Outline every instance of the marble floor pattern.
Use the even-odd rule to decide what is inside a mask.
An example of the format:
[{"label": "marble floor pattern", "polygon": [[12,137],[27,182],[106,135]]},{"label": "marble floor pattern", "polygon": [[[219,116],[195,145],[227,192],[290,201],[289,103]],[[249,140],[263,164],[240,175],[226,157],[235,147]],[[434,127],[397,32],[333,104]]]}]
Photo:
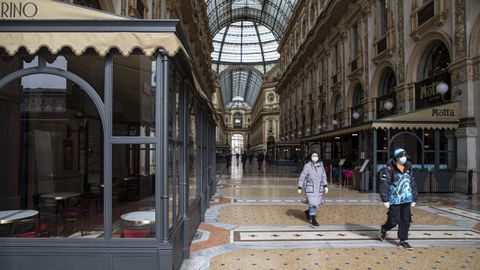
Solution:
[{"label": "marble floor pattern", "polygon": [[226,269],[417,269],[480,269],[480,208],[478,195],[469,196],[464,194],[420,194],[417,205],[413,210],[413,222],[410,229],[409,242],[415,249],[410,252],[396,247],[396,229],[388,232],[386,242],[378,241],[378,228],[385,220],[387,211],[380,202],[378,194],[362,193],[347,187],[330,184],[330,191],[325,198],[325,204],[317,210],[320,227],[314,227],[306,221],[304,211],[307,207],[300,202],[303,196],[296,193],[297,180],[298,176],[293,167],[280,167],[272,166],[258,170],[255,160],[252,165],[247,164],[246,170],[242,170],[242,164],[234,162],[232,167],[218,176],[217,194],[213,199],[199,230],[199,238],[192,243],[190,258],[184,261],[181,270]]}]

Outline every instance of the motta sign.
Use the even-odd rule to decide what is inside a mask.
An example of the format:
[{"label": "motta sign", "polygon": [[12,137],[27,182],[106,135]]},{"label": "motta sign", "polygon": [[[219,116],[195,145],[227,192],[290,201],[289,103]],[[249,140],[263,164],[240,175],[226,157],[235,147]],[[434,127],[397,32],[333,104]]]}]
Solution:
[{"label": "motta sign", "polygon": [[429,107],[439,105],[446,102],[443,100],[447,100],[451,98],[451,90],[447,91],[443,97],[436,92],[436,87],[439,83],[443,82],[449,85],[450,83],[450,75],[447,71],[443,73],[439,74],[425,80],[419,82],[415,84],[415,105],[417,109]]},{"label": "motta sign", "polygon": [[454,118],[456,117],[455,110],[453,109],[441,109],[435,108],[431,110],[431,116],[437,118]]},{"label": "motta sign", "polygon": [[2,1],[0,4],[0,18],[10,19],[14,18],[15,19],[30,19],[35,17],[38,13],[39,8],[35,3],[26,1],[24,2]]}]

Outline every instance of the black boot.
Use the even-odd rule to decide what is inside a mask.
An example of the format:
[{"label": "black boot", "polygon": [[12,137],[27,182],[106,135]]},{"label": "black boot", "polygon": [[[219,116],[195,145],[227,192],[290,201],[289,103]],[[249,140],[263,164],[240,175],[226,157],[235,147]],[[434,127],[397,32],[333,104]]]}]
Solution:
[{"label": "black boot", "polygon": [[304,212],[306,216],[307,221],[310,221],[310,217],[309,210],[305,210]]},{"label": "black boot", "polygon": [[319,226],[319,224],[316,219],[316,216],[312,215],[311,218],[311,222],[313,226]]}]

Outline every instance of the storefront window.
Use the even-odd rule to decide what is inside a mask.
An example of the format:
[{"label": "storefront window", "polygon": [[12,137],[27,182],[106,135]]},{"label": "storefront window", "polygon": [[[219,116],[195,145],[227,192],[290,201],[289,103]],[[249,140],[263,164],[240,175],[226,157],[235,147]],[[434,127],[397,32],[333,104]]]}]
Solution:
[{"label": "storefront window", "polygon": [[155,152],[154,145],[148,144],[130,144],[126,145],[120,144],[114,144],[112,148],[112,238],[155,238],[155,174],[152,174],[151,166],[154,166],[154,160]]},{"label": "storefront window", "polygon": [[[421,134],[418,136],[420,131],[414,133],[412,132],[407,133],[403,133],[399,135],[394,138],[391,144],[391,152],[393,152],[397,147],[405,149],[407,151],[409,160],[414,164],[422,165],[422,156],[423,152],[421,142],[412,134],[415,134],[421,139]],[[392,137],[396,134],[392,133]]]},{"label": "storefront window", "polygon": [[[0,90],[0,150],[0,174],[3,178],[0,182],[0,211],[9,211],[0,226],[0,237],[25,237],[32,238],[41,237],[70,238],[103,238],[104,231],[103,216],[103,131],[99,113],[91,99],[77,83],[56,75],[34,74],[13,81]],[[62,63],[64,69],[72,64],[67,58],[60,57],[56,59]],[[23,69],[35,61],[31,60],[30,64],[25,62],[19,64]],[[102,74],[90,74],[91,79]]]},{"label": "storefront window", "polygon": [[197,127],[197,118],[196,116],[198,112],[196,104],[196,99],[194,95],[189,95],[188,100],[189,119],[188,128],[189,133],[188,140],[188,162],[189,194],[189,202],[192,203],[197,197],[197,173],[198,155]]},{"label": "storefront window", "polygon": [[168,112],[168,134],[169,142],[168,151],[169,155],[168,170],[169,202],[169,210],[173,218],[168,220],[171,228],[178,220],[180,209],[180,177],[183,165],[181,162],[183,148],[181,128],[181,117],[180,113],[183,108],[180,107],[180,103],[182,84],[179,74],[175,68],[177,67],[173,65],[169,73]]},{"label": "storefront window", "polygon": [[381,129],[377,130],[377,149],[380,150],[388,150],[388,145],[389,141],[388,134],[387,130],[384,130]]},{"label": "storefront window", "polygon": [[154,136],[155,130],[155,108],[156,66],[156,62],[152,59],[142,55],[131,55],[127,57],[116,55],[113,60],[113,136]]}]

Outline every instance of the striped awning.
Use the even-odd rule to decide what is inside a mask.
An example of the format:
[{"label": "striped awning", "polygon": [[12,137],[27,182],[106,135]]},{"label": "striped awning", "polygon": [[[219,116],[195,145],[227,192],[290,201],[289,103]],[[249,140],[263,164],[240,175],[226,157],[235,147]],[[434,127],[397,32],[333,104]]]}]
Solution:
[{"label": "striped awning", "polygon": [[448,104],[418,110],[414,112],[395,115],[390,117],[367,122],[363,124],[325,132],[304,139],[303,141],[311,141],[331,138],[373,129],[390,129],[394,130],[399,129],[444,129],[451,130],[458,129],[459,124],[460,106],[460,102],[446,103]]},{"label": "striped awning", "polygon": [[[174,32],[163,32],[157,31],[153,28],[132,27],[128,30],[119,32],[104,26],[106,21],[143,21],[121,16],[84,7],[51,0],[0,0],[0,46],[10,55],[15,55],[22,47],[30,54],[34,54],[41,48],[47,48],[53,55],[64,48],[70,48],[75,54],[80,55],[90,48],[95,50],[99,55],[104,56],[114,47],[123,55],[127,56],[135,49],[141,50],[146,56],[151,56],[159,49],[164,49],[169,56],[174,56],[181,48],[187,54],[180,40]],[[58,26],[53,30],[38,31],[38,26],[44,21],[58,21]],[[67,27],[73,22],[80,22],[90,25],[90,27]],[[22,21],[21,25],[15,26],[14,21]]]}]

